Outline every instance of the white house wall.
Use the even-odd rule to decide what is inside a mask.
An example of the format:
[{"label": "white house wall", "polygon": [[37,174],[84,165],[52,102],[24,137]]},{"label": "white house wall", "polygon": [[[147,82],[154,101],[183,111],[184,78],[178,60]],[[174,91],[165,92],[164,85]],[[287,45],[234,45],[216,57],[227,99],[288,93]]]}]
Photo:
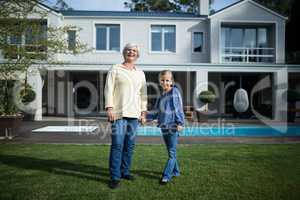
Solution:
[{"label": "white house wall", "polygon": [[[163,19],[140,19],[136,18],[132,19],[114,19],[92,18],[73,18],[65,17],[63,24],[66,25],[74,25],[82,29],[79,33],[79,38],[90,47],[95,48],[95,24],[120,24],[120,33],[121,41],[120,45],[121,51],[125,44],[131,42],[136,43],[140,46],[141,54],[138,62],[150,64],[165,64],[172,63],[176,64],[189,63],[205,63],[209,62],[209,43],[208,25],[207,20],[203,21],[200,19],[177,19],[173,20]],[[151,26],[156,24],[163,25],[176,25],[176,53],[151,53]],[[79,55],[74,56],[70,55],[61,55],[60,59],[74,63],[88,63],[92,62],[105,63],[118,63],[122,61],[122,52],[98,52],[94,51]],[[192,31],[202,31],[204,34],[204,47],[202,53],[192,53]]]},{"label": "white house wall", "polygon": [[250,1],[245,1],[231,7],[221,12],[211,16],[210,20],[211,42],[211,63],[220,63],[220,51],[221,25],[222,22],[233,22],[244,23],[259,23],[263,24],[266,23],[275,24],[276,26],[275,30],[276,30],[275,38],[276,44],[275,43],[276,53],[276,63],[285,63],[285,19],[274,14],[258,6]]}]

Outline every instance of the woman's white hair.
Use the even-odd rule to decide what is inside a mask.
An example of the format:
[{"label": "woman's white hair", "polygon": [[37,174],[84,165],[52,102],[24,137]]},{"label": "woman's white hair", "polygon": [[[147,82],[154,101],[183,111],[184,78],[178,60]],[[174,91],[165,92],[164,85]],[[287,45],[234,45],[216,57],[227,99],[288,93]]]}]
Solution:
[{"label": "woman's white hair", "polygon": [[137,50],[137,57],[138,59],[140,55],[140,51],[138,45],[134,43],[127,43],[124,47],[122,53],[123,53],[123,57],[125,57],[126,51],[128,49],[134,48],[134,46]]}]

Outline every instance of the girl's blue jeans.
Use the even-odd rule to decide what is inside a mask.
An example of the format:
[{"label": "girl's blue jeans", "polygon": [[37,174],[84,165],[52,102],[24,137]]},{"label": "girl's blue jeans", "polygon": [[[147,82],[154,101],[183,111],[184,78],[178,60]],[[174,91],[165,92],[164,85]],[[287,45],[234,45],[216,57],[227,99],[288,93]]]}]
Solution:
[{"label": "girl's blue jeans", "polygon": [[164,141],[168,152],[168,159],[166,164],[162,175],[164,179],[171,180],[172,177],[175,176],[179,176],[180,174],[180,172],[178,162],[176,156],[176,151],[178,132],[176,131],[167,131],[163,130],[162,132]]},{"label": "girl's blue jeans", "polygon": [[130,169],[132,157],[135,145],[135,140],[136,132],[138,125],[138,119],[134,118],[123,118],[115,121],[111,124],[112,133],[111,138],[112,142],[111,143],[109,163],[109,168],[110,172],[111,180],[119,180],[123,176],[130,174]]}]

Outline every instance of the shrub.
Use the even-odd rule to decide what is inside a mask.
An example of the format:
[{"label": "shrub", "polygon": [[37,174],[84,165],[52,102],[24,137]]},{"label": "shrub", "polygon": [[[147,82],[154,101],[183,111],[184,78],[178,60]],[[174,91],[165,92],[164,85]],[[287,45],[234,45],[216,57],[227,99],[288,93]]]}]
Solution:
[{"label": "shrub", "polygon": [[206,91],[202,91],[199,95],[200,102],[201,101],[204,103],[211,103],[215,101],[216,97],[216,96],[212,91],[208,90]]}]

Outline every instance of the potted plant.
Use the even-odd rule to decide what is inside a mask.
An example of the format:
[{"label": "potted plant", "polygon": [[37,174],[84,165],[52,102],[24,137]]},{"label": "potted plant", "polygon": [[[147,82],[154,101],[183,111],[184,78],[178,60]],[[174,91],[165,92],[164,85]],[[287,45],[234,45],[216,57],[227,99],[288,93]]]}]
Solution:
[{"label": "potted plant", "polygon": [[25,82],[25,83],[20,91],[20,98],[23,105],[30,107],[24,110],[23,111],[24,118],[23,119],[27,121],[34,121],[35,114],[36,108],[30,106],[29,104],[34,101],[36,97],[36,93],[33,89],[32,86]]},{"label": "potted plant", "polygon": [[297,111],[296,106],[296,102],[300,101],[300,92],[294,89],[288,89],[287,92],[288,109],[288,122],[295,122],[296,114],[296,113],[300,111],[299,108]]},{"label": "potted plant", "polygon": [[8,138],[10,139],[15,136],[18,129],[20,127],[23,116],[19,111],[15,103],[15,98],[13,90],[13,86],[15,85],[16,81],[17,80],[1,80],[0,83],[0,138]]},{"label": "potted plant", "polygon": [[216,96],[213,91],[209,90],[204,91],[200,92],[199,97],[198,95],[200,102],[202,102],[204,105],[204,110],[196,110],[197,118],[198,118],[198,122],[203,121],[207,121],[208,119],[208,115],[212,113],[208,111],[208,104],[214,102],[216,98]]}]

